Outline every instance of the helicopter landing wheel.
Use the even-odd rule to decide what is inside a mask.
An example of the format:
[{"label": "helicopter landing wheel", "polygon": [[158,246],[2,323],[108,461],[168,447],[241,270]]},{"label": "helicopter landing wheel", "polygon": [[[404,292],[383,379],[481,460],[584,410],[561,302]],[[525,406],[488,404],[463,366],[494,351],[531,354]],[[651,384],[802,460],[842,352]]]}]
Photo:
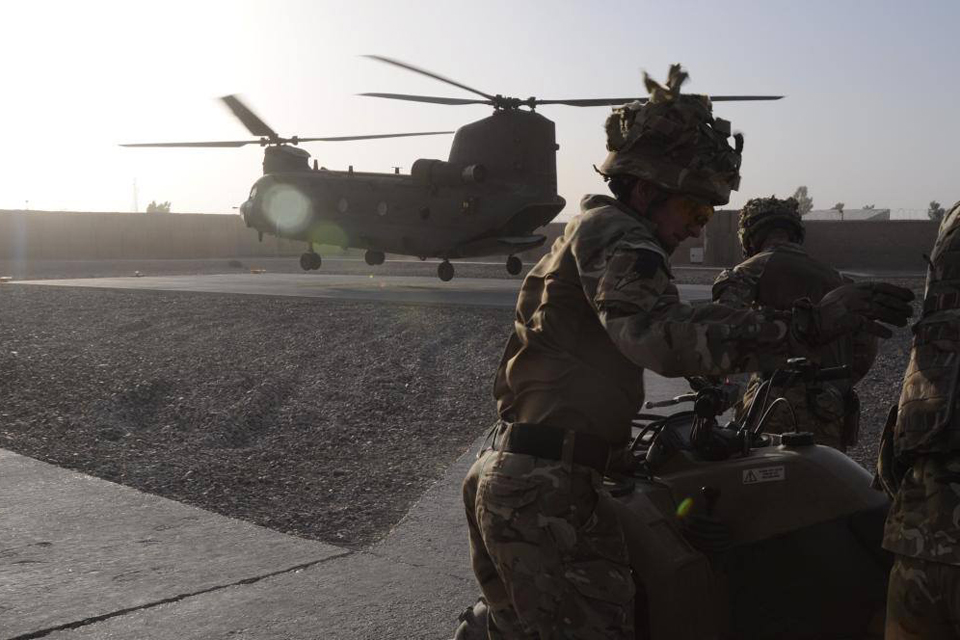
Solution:
[{"label": "helicopter landing wheel", "polygon": [[320,255],[312,252],[306,252],[301,255],[299,260],[301,268],[305,271],[316,270],[320,268],[322,262]]},{"label": "helicopter landing wheel", "polygon": [[511,275],[517,275],[521,272],[522,268],[522,262],[519,257],[513,256],[509,256],[506,262],[506,268],[507,272]]},{"label": "helicopter landing wheel", "polygon": [[373,266],[380,265],[385,262],[385,254],[379,251],[367,250],[365,253],[364,258],[367,265]]},{"label": "helicopter landing wheel", "polygon": [[445,282],[449,281],[453,278],[454,274],[454,267],[449,261],[445,260],[438,266],[438,276],[440,280]]}]

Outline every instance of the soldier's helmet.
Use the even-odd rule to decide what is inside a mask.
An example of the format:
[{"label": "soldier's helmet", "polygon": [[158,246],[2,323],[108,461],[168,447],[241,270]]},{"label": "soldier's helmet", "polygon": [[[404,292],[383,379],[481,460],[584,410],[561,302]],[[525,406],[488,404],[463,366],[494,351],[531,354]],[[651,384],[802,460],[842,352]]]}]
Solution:
[{"label": "soldier's helmet", "polygon": [[768,198],[755,198],[748,201],[741,210],[739,215],[738,232],[739,239],[745,256],[751,256],[759,251],[759,238],[774,228],[783,228],[789,232],[793,241],[799,243],[803,242],[805,235],[805,230],[800,213],[797,200],[793,198],[781,199],[772,196]]},{"label": "soldier's helmet", "polygon": [[680,86],[689,77],[679,64],[671,65],[666,86],[662,86],[644,73],[644,81],[651,98],[645,103],[637,101],[615,109],[606,122],[607,146],[608,154],[598,171],[607,178],[619,175],[629,175],[653,183],[668,192],[692,196],[714,206],[724,205],[729,201],[730,191],[738,189],[743,139],[740,133],[733,135],[734,147],[728,142],[732,130],[728,121],[713,117],[711,100],[706,95],[680,94]]}]

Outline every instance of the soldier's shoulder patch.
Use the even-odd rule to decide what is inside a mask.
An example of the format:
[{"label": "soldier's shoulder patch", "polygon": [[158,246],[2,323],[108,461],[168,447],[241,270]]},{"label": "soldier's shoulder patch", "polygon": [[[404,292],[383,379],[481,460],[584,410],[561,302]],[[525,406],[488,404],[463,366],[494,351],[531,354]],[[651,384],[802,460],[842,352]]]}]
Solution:
[{"label": "soldier's shoulder patch", "polygon": [[666,264],[662,255],[656,251],[644,249],[635,250],[635,260],[633,266],[633,270],[640,278],[651,278],[660,270],[666,271]]}]

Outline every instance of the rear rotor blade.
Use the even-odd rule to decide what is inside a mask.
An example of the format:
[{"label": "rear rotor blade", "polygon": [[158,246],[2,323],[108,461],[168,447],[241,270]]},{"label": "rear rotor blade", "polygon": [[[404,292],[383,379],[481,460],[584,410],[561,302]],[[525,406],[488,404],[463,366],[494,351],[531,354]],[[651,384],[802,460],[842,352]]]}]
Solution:
[{"label": "rear rotor blade", "polygon": [[274,131],[256,115],[235,95],[229,95],[221,98],[224,103],[232,112],[244,125],[252,135],[275,139],[279,135]]},{"label": "rear rotor blade", "polygon": [[780,100],[785,96],[763,96],[741,95],[739,96],[710,96],[710,100],[715,102],[728,101],[763,101]]},{"label": "rear rotor blade", "polygon": [[487,100],[464,99],[441,97],[412,95],[406,94],[384,93],[361,93],[360,96],[392,99],[439,104],[450,105],[485,104],[492,105],[493,101]]},{"label": "rear rotor blade", "polygon": [[402,68],[434,79],[451,85],[481,96],[489,100],[495,100],[494,96],[485,93],[457,82],[453,80],[397,60],[377,55],[364,55],[366,57]]},{"label": "rear rotor blade", "polygon": [[[533,102],[537,105],[544,105],[557,104],[580,107],[605,106],[612,106],[623,105],[635,101],[643,103],[649,101],[648,97],[640,98],[616,98],[578,99],[556,100],[538,99]],[[710,100],[715,102],[734,101],[755,101],[778,100],[784,96],[761,96],[741,95],[739,96],[710,96]]]},{"label": "rear rotor blade", "polygon": [[322,137],[304,138],[298,137],[297,141],[301,143],[318,141],[329,142],[350,141],[407,137],[441,135],[455,133],[452,131],[438,131],[436,132],[424,132],[404,133],[382,134],[351,136],[327,137]]},{"label": "rear rotor blade", "polygon": [[229,141],[207,142],[180,142],[158,143],[145,143],[121,144],[118,146],[127,147],[183,147],[206,148],[233,147],[239,147],[251,144],[260,144],[262,140],[249,140],[245,141]]}]

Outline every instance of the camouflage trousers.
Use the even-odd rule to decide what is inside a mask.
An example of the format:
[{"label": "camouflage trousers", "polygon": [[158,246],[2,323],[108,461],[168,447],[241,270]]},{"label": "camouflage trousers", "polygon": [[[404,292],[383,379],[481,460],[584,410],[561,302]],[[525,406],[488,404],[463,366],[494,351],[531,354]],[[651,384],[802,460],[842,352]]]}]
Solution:
[{"label": "camouflage trousers", "polygon": [[470,535],[471,557],[474,571],[489,607],[488,632],[492,640],[525,638],[550,639],[633,638],[634,588],[623,531],[610,503],[613,499],[602,487],[600,474],[589,468],[524,455],[487,450],[473,465],[462,486]]},{"label": "camouflage trousers", "polygon": [[[844,399],[832,389],[828,388],[828,392],[817,395],[815,401],[805,385],[797,385],[788,388],[776,387],[772,388],[766,407],[770,407],[774,398],[782,397],[787,404],[781,403],[772,409],[764,423],[762,431],[766,433],[782,433],[796,431],[805,431],[813,433],[817,444],[828,446],[845,452],[847,448],[845,440],[848,440]],[[759,390],[759,379],[751,379],[750,384],[736,410],[738,420],[745,418],[749,406],[754,401]],[[761,396],[757,402],[764,401]]]},{"label": "camouflage trousers", "polygon": [[935,640],[960,638],[960,566],[951,565],[897,554],[891,573],[888,592],[885,638],[889,640]]}]

